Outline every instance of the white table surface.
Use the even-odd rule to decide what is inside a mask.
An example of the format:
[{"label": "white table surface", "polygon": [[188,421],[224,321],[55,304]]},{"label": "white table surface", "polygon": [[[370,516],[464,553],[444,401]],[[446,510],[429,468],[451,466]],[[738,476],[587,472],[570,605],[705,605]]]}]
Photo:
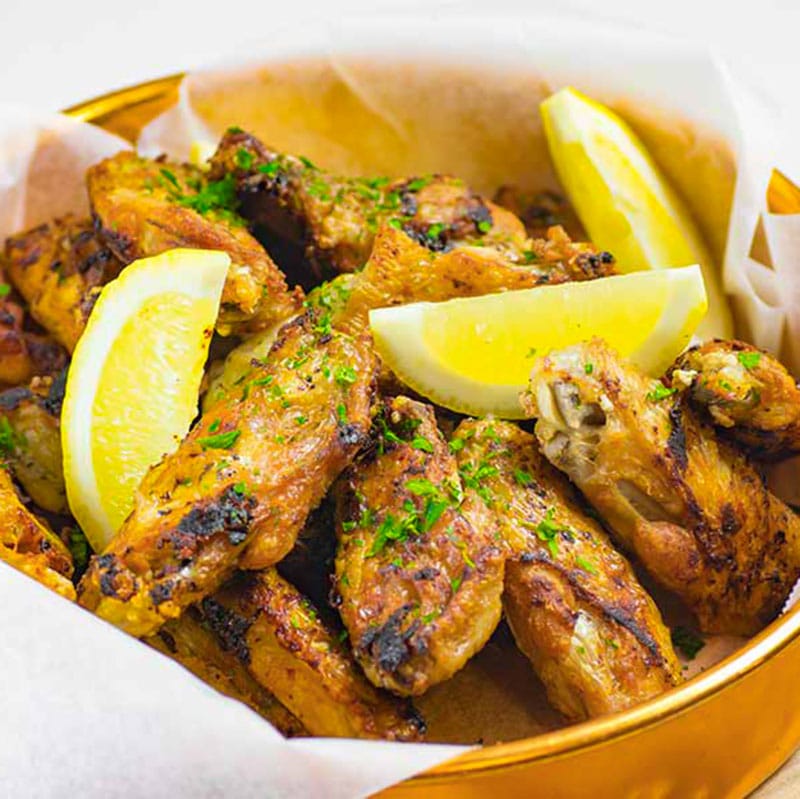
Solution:
[{"label": "white table surface", "polygon": [[[421,24],[446,25],[448,17],[470,11],[486,14],[489,4],[501,26],[503,13],[525,13],[585,18],[588,13],[606,22],[642,28],[704,44],[718,51],[731,66],[737,77],[767,95],[788,120],[800,120],[800,43],[800,0],[758,0],[757,4],[727,0],[602,0],[490,0],[390,0],[386,2],[356,0],[275,2],[271,0],[239,0],[233,6],[201,0],[189,3],[164,0],[143,0],[125,4],[108,0],[74,0],[68,3],[0,0],[0,30],[3,34],[0,49],[0,102],[58,109],[109,90],[196,66],[222,54],[234,54],[240,49],[251,51],[261,41],[268,47],[271,30],[318,14],[401,13],[418,16]],[[800,754],[758,793],[759,799],[781,799],[800,796]]]}]

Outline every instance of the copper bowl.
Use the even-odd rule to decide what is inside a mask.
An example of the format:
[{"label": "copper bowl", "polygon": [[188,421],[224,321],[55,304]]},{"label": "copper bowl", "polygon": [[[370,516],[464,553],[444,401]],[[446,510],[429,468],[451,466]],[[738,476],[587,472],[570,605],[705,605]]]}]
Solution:
[{"label": "copper bowl", "polygon": [[[793,698],[800,667],[800,605],[765,629],[738,652],[684,685],[629,711],[523,740],[478,748],[382,792],[381,797],[484,797],[490,795],[560,797],[702,797],[745,796],[782,765],[800,743],[800,702]],[[70,116],[93,123],[133,141],[144,124],[176,101],[180,74],[126,88],[73,106],[66,111]],[[777,213],[800,213],[800,191],[776,171],[768,195],[770,209]]]}]

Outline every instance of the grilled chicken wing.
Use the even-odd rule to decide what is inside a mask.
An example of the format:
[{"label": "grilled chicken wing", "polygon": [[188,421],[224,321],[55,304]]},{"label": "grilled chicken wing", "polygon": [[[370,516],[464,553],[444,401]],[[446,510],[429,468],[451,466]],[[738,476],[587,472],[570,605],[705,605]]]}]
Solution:
[{"label": "grilled chicken wing", "polygon": [[658,609],[639,583],[627,561],[611,545],[601,526],[582,510],[569,483],[540,456],[534,437],[511,423],[467,420],[458,427],[451,442],[465,480],[472,480],[495,515],[512,554],[506,564],[503,604],[507,619],[520,649],[526,654],[545,687],[552,705],[570,719],[579,720],[622,710],[663,692],[680,681],[680,668]]},{"label": "grilled chicken wing", "polygon": [[34,378],[30,387],[19,387],[0,392],[0,443],[5,457],[16,478],[36,505],[47,511],[63,514],[68,513],[63,472],[60,427],[60,416],[66,378],[66,369],[54,378]]},{"label": "grilled chicken wing", "polygon": [[672,386],[688,385],[692,401],[695,406],[708,412],[711,421],[730,438],[744,447],[753,457],[772,460],[800,453],[800,389],[783,365],[771,355],[743,342],[715,340],[689,350],[679,357],[669,373]]},{"label": "grilled chicken wing", "polygon": [[232,262],[222,296],[222,306],[218,328],[223,333],[246,330],[258,330],[287,318],[298,309],[302,295],[288,292],[285,277],[235,213],[236,201],[232,178],[208,182],[202,172],[186,165],[142,158],[131,152],[122,152],[91,167],[86,175],[91,203],[101,237],[121,261],[126,264],[137,258],[155,255],[174,247],[220,250],[228,253]]},{"label": "grilled chicken wing", "polygon": [[211,407],[174,453],[165,457],[143,480],[132,512],[101,557],[94,558],[80,585],[80,603],[136,636],[152,634],[166,621],[218,588],[238,564],[245,568],[262,568],[280,560],[291,548],[310,511],[319,504],[333,480],[344,469],[368,436],[376,367],[370,348],[364,342],[320,329],[312,313],[284,325],[265,365],[258,361],[238,391]]},{"label": "grilled chicken wing", "polygon": [[417,695],[454,674],[484,645],[499,622],[505,552],[489,510],[473,492],[462,495],[457,465],[437,427],[433,408],[400,396],[389,403],[375,452],[346,472],[337,485],[337,523],[336,590],[340,596],[339,609],[359,662],[372,682],[402,695]]},{"label": "grilled chicken wing", "polygon": [[0,559],[71,600],[75,600],[75,590],[70,580],[73,570],[72,558],[69,551],[59,537],[49,529],[45,522],[35,517],[21,502],[7,470],[0,467]]},{"label": "grilled chicken wing", "polygon": [[54,336],[56,340],[71,353],[82,333],[101,286],[118,275],[122,265],[109,248],[102,246],[90,219],[82,220],[67,216],[10,238],[6,242],[5,257],[9,279],[29,305],[31,316]]},{"label": "grilled chicken wing", "polygon": [[524,224],[527,234],[532,238],[544,238],[551,227],[556,226],[563,227],[571,238],[585,241],[586,235],[575,212],[563,196],[549,190],[534,192],[526,191],[514,186],[506,185],[499,188],[493,198],[494,202],[515,214]]},{"label": "grilled chicken wing", "polygon": [[713,431],[698,420],[681,395],[640,374],[596,338],[592,342],[555,352],[534,365],[529,392],[522,400],[529,412],[538,418],[536,433],[546,457],[574,481],[615,532],[620,542],[636,555],[657,580],[683,598],[707,633],[751,634],[775,616],[794,582],[800,577],[800,520],[766,489],[761,477],[739,453],[714,437]]},{"label": "grilled chicken wing", "polygon": [[[542,257],[543,243],[530,240],[521,221],[513,213],[481,198],[457,178],[435,175],[407,179],[334,177],[313,165],[306,159],[275,153],[249,134],[239,131],[227,132],[211,162],[211,175],[218,179],[234,176],[242,214],[250,221],[268,230],[272,235],[295,242],[315,269],[317,277],[329,272],[352,272],[361,268],[369,258],[376,234],[384,224],[403,231],[431,252],[447,250],[460,243],[490,248],[511,263],[537,264]],[[562,230],[555,234],[566,257],[576,256],[592,262],[591,271],[606,274],[613,271],[613,260],[607,253],[597,254],[589,245],[572,245]]]},{"label": "grilled chicken wing", "polygon": [[441,301],[459,297],[469,297],[574,280],[590,279],[601,276],[602,270],[596,269],[600,257],[570,242],[558,228],[552,230],[549,239],[531,242],[538,254],[536,262],[526,266],[512,264],[490,248],[458,247],[445,253],[433,253],[412,240],[401,231],[385,226],[377,233],[372,252],[363,270],[353,275],[342,275],[309,293],[308,303],[329,315],[334,328],[353,333],[367,327],[369,310],[421,301]]},{"label": "grilled chicken wing", "polygon": [[311,734],[336,737],[382,738],[403,741],[418,740],[424,732],[424,725],[410,705],[378,690],[365,679],[337,632],[321,618],[311,603],[272,568],[258,573],[240,574],[214,596],[203,600],[200,606],[204,624],[214,632],[223,648],[234,655],[260,685],[272,692],[302,723]]},{"label": "grilled chicken wing", "polygon": [[145,640],[149,645],[173,659],[220,692],[244,703],[267,720],[283,734],[290,737],[307,734],[306,730],[300,721],[278,701],[271,692],[256,681],[233,651],[223,648],[217,636],[206,627],[199,612],[194,608],[190,608],[179,618],[164,625],[157,634]]}]

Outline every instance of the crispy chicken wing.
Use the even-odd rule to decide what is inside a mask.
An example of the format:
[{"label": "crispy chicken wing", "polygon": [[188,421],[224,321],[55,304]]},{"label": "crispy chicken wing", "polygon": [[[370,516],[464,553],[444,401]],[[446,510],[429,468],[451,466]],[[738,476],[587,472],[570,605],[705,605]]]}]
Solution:
[{"label": "crispy chicken wing", "polygon": [[18,387],[0,392],[0,447],[16,478],[36,505],[47,511],[63,514],[68,513],[63,472],[60,425],[60,417],[66,378],[66,369],[54,377],[34,378],[30,387]]},{"label": "crispy chicken wing", "polygon": [[133,511],[102,555],[94,558],[80,585],[80,600],[86,607],[135,635],[148,635],[220,586],[236,567],[261,568],[279,561],[291,548],[310,511],[320,503],[328,488],[364,443],[369,432],[376,368],[374,357],[367,343],[321,329],[312,313],[285,324],[265,363],[257,362],[237,392],[212,405],[177,449],[149,471],[137,493]]},{"label": "crispy chicken wing", "polygon": [[800,519],[766,489],[761,477],[739,452],[716,439],[712,430],[697,419],[683,396],[646,377],[624,362],[598,338],[591,342],[554,352],[534,364],[529,393],[522,398],[527,410],[538,418],[536,433],[545,456],[573,479],[627,549],[634,553],[656,579],[683,599],[708,633],[750,634],[775,617],[794,582],[800,577]]},{"label": "crispy chicken wing", "polygon": [[472,480],[492,510],[512,554],[506,564],[503,604],[507,619],[520,649],[526,654],[545,687],[552,704],[569,719],[580,720],[622,710],[661,693],[680,682],[680,669],[666,628],[657,607],[639,583],[627,561],[613,548],[601,526],[580,508],[575,491],[565,479],[540,456],[534,437],[512,423],[467,420],[458,427],[451,442],[465,480]]},{"label": "crispy chicken wing", "polygon": [[693,405],[708,412],[711,421],[730,438],[744,447],[753,457],[772,460],[800,453],[800,389],[785,367],[771,355],[743,342],[715,340],[692,348],[679,357],[669,373],[672,386],[679,387],[688,386]]},{"label": "crispy chicken wing", "polygon": [[91,203],[101,237],[121,261],[126,264],[137,258],[155,255],[174,247],[183,247],[226,251],[232,260],[222,297],[222,306],[218,327],[221,332],[261,329],[289,317],[299,306],[302,295],[288,291],[284,276],[235,213],[236,201],[232,178],[209,182],[201,171],[186,165],[142,158],[131,152],[122,152],[91,167],[86,175]]},{"label": "crispy chicken wing", "polygon": [[[332,176],[304,159],[273,152],[249,134],[239,131],[228,131],[211,162],[211,175],[217,179],[234,176],[243,216],[255,224],[267,229],[272,235],[295,242],[313,266],[318,277],[330,272],[352,272],[362,268],[369,258],[377,232],[386,225],[402,231],[430,251],[443,251],[461,243],[493,249],[509,262],[536,265],[543,259],[543,250],[554,248],[529,239],[521,221],[513,213],[481,198],[456,178],[438,175],[392,180],[388,178],[348,178]],[[573,245],[561,229],[552,234],[558,239],[562,258],[587,261],[576,271],[606,274],[613,272],[613,258],[606,253],[598,254],[588,245]]]},{"label": "crispy chicken wing", "polygon": [[283,734],[290,737],[307,734],[303,725],[292,713],[285,708],[271,692],[256,681],[233,651],[223,648],[218,637],[203,623],[201,615],[196,608],[190,608],[179,618],[164,625],[157,634],[145,640],[149,645],[175,660],[201,679],[222,693],[246,704],[272,724]]},{"label": "crispy chicken wing", "polygon": [[70,580],[73,570],[72,558],[68,549],[58,536],[50,530],[46,523],[33,515],[21,502],[7,470],[0,467],[0,559],[71,600],[75,600],[75,590]]},{"label": "crispy chicken wing", "polygon": [[526,266],[512,264],[490,248],[459,247],[444,253],[433,253],[412,240],[401,231],[385,226],[378,232],[372,252],[363,270],[353,275],[342,275],[309,293],[308,302],[330,316],[333,326],[351,333],[365,329],[368,323],[368,314],[371,309],[424,301],[436,302],[459,297],[475,296],[532,287],[549,283],[588,279],[602,275],[592,265],[599,256],[585,252],[565,238],[559,228],[552,229],[550,238],[532,242],[539,254],[537,262]]},{"label": "crispy chicken wing", "polygon": [[337,631],[322,619],[312,604],[272,568],[256,573],[240,574],[214,596],[203,600],[200,607],[204,622],[216,635],[222,647],[235,655],[259,684],[273,693],[302,723],[311,734],[336,737],[381,738],[403,741],[418,740],[424,732],[424,724],[410,705],[375,688],[365,679]]},{"label": "crispy chicken wing", "polygon": [[390,402],[380,420],[376,451],[344,474],[337,486],[337,523],[336,590],[340,598],[339,608],[356,656],[371,681],[402,695],[418,695],[454,674],[484,645],[499,622],[505,551],[489,510],[472,491],[463,497],[456,462],[436,425],[433,408],[400,396]]},{"label": "crispy chicken wing", "polygon": [[101,286],[118,275],[122,265],[110,249],[101,244],[90,220],[67,216],[12,237],[5,242],[5,258],[9,279],[29,305],[31,316],[54,336],[57,341],[71,353],[82,333]]}]

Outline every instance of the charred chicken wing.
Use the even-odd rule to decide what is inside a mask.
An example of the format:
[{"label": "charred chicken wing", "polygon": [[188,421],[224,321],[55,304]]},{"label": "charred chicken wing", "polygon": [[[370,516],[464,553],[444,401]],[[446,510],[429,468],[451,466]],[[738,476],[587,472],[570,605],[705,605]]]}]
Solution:
[{"label": "charred chicken wing", "polygon": [[5,252],[8,275],[12,283],[29,305],[31,316],[54,336],[56,340],[71,353],[84,329],[87,319],[102,286],[118,274],[122,265],[109,248],[101,244],[90,220],[67,216],[8,239]]},{"label": "charred chicken wing", "polygon": [[437,427],[433,409],[401,396],[391,401],[378,421],[377,443],[372,453],[345,473],[337,487],[337,531],[336,582],[340,614],[349,633],[354,652],[370,680],[401,695],[417,695],[454,674],[483,646],[499,622],[505,551],[490,512],[481,499],[471,491],[463,496],[456,461]]},{"label": "charred chicken wing", "polygon": [[451,442],[465,481],[472,481],[495,515],[511,554],[506,566],[503,602],[505,614],[520,649],[526,654],[546,689],[551,703],[570,720],[581,720],[621,710],[663,692],[680,681],[680,670],[667,630],[654,603],[641,586],[627,561],[612,547],[600,525],[580,508],[575,492],[565,478],[542,459],[533,436],[512,423],[467,420],[458,427]]},{"label": "charred chicken wing", "polygon": [[321,328],[312,313],[284,325],[265,363],[258,361],[236,392],[210,407],[174,453],[165,457],[143,480],[131,514],[102,555],[94,558],[80,585],[80,603],[135,635],[149,635],[188,606],[215,591],[237,566],[260,569],[278,561],[290,551],[310,511],[320,503],[330,485],[358,451],[368,435],[376,369],[371,350],[365,343]]},{"label": "charred chicken wing", "polygon": [[122,152],[91,167],[86,177],[92,208],[101,237],[124,264],[141,257],[155,255],[174,247],[220,250],[229,254],[232,262],[222,296],[222,305],[218,328],[221,332],[257,330],[289,317],[299,307],[300,295],[289,292],[283,275],[235,212],[237,205],[232,178],[209,182],[202,172],[189,166],[142,158],[131,152]]},{"label": "charred chicken wing", "polygon": [[382,738],[401,741],[419,740],[425,727],[410,705],[375,688],[365,679],[344,643],[344,637],[323,619],[308,599],[271,568],[257,573],[240,573],[220,591],[199,605],[204,624],[216,635],[222,647],[241,662],[257,682],[275,695],[302,723],[311,734],[334,737]]},{"label": "charred chicken wing", "polygon": [[800,577],[800,519],[767,490],[759,474],[738,451],[717,440],[713,431],[695,416],[684,395],[640,374],[598,339],[553,353],[534,364],[529,391],[522,399],[528,411],[537,418],[536,433],[545,456],[575,482],[627,549],[635,554],[653,576],[685,601],[707,633],[752,634],[776,615],[794,582]]},{"label": "charred chicken wing", "polygon": [[800,453],[800,389],[785,367],[771,355],[743,342],[716,340],[692,348],[680,356],[670,371],[670,379],[674,387],[688,386],[693,405],[707,412],[711,422],[754,457],[773,460]]}]

